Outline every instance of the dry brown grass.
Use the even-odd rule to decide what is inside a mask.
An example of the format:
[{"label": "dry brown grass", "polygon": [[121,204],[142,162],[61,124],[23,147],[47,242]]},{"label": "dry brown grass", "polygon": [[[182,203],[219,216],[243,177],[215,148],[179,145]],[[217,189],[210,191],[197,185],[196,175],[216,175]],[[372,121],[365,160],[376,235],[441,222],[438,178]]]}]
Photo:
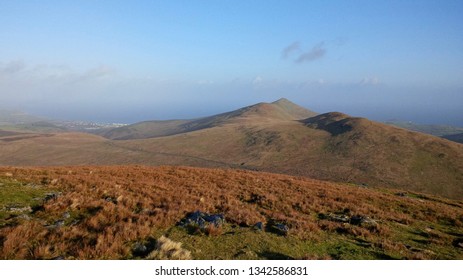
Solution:
[{"label": "dry brown grass", "polygon": [[156,260],[191,260],[191,253],[187,250],[181,248],[182,243],[178,242],[175,242],[164,236],[162,236],[157,240],[155,250],[148,255],[147,259]]},{"label": "dry brown grass", "polygon": [[[183,218],[186,213],[200,210],[209,213],[223,213],[229,223],[250,226],[256,223],[271,220],[283,221],[289,226],[291,235],[303,239],[317,240],[322,232],[341,234],[377,241],[395,237],[393,225],[414,225],[424,221],[431,223],[444,223],[456,228],[461,228],[463,220],[463,202],[415,194],[403,197],[377,190],[282,175],[247,171],[177,167],[114,166],[110,167],[83,166],[79,167],[28,168],[0,168],[0,176],[10,172],[17,181],[51,183],[62,193],[57,198],[46,202],[42,211],[37,211],[31,220],[0,229],[0,257],[4,259],[49,259],[61,256],[71,259],[112,259],[127,258],[131,253],[130,244],[138,240],[145,240],[161,230],[171,227]],[[345,213],[370,217],[378,222],[378,227],[368,228],[321,219],[317,214]],[[451,242],[436,230],[428,234],[435,245]],[[399,243],[394,242],[380,245],[388,248],[401,247]],[[210,229],[209,236],[221,235],[221,229]],[[53,225],[64,219],[64,226],[51,227],[45,225]],[[70,218],[63,218],[67,212]]]}]

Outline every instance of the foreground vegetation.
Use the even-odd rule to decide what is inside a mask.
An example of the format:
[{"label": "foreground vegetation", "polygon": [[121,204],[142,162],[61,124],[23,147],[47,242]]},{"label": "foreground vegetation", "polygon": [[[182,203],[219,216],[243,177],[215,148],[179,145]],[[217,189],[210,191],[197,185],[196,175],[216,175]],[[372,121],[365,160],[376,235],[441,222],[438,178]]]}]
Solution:
[{"label": "foreground vegetation", "polygon": [[[346,185],[283,175],[235,170],[176,167],[149,167],[137,166],[89,167],[0,168],[0,257],[4,259],[120,259],[165,258],[172,255],[158,252],[167,243],[180,250],[178,254],[196,259],[463,259],[463,202],[410,192],[374,188],[358,185]],[[179,223],[187,214],[198,210],[207,213],[223,214],[225,221],[216,226],[183,226]]]}]

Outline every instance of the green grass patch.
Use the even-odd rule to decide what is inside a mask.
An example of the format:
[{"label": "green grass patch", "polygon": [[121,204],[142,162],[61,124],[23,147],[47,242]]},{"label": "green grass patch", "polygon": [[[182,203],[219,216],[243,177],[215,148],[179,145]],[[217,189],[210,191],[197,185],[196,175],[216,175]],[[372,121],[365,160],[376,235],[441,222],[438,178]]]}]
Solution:
[{"label": "green grass patch", "polygon": [[191,252],[193,259],[257,259],[268,260],[277,259],[281,260],[288,259],[391,259],[401,258],[401,256],[390,255],[381,249],[374,246],[370,242],[353,237],[334,234],[324,233],[315,240],[304,240],[292,235],[282,236],[268,232],[262,231],[257,231],[251,228],[245,227],[233,226],[228,224],[224,226],[222,234],[217,236],[210,236],[203,234],[191,234],[185,229],[181,227],[173,227],[164,233],[171,239],[176,242],[181,242],[183,247]]},{"label": "green grass patch", "polygon": [[50,188],[31,183],[25,183],[19,182],[13,179],[0,179],[0,227],[4,226],[10,223],[12,218],[21,215],[28,215],[35,208],[41,205],[46,194],[52,190]]}]

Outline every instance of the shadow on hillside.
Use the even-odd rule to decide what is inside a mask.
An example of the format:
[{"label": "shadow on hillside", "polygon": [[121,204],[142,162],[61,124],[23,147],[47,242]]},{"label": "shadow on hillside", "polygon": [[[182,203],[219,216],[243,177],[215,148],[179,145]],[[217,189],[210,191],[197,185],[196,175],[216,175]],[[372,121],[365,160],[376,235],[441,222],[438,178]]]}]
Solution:
[{"label": "shadow on hillside", "polygon": [[287,255],[276,252],[266,251],[264,251],[258,254],[260,258],[261,257],[270,260],[293,260],[295,259]]}]

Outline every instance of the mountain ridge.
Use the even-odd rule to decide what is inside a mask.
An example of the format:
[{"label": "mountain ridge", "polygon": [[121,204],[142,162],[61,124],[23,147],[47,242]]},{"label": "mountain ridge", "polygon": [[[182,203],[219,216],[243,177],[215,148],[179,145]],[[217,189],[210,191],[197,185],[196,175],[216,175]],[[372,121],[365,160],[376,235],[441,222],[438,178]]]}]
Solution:
[{"label": "mountain ridge", "polygon": [[241,121],[251,118],[259,118],[263,121],[270,119],[275,120],[285,121],[301,119],[318,114],[306,109],[284,98],[271,103],[267,103],[263,102],[248,106],[235,110],[223,113],[205,117],[187,120],[146,121],[129,125],[124,127],[107,130],[97,131],[95,133],[113,140],[122,140],[150,138],[174,135],[209,128],[216,126],[225,125],[238,120]]},{"label": "mountain ridge", "polygon": [[[122,134],[112,136],[115,140],[83,133],[67,133],[31,134],[0,137],[0,165],[83,165],[87,164],[102,165],[137,164],[148,165],[184,165],[202,167],[238,168],[302,176],[324,180],[362,185],[389,187],[434,194],[452,198],[463,198],[463,145],[436,137],[336,112],[315,115],[312,111],[307,118],[298,118],[302,115],[287,113],[292,104],[283,99],[272,103],[259,103],[232,111],[200,119],[157,122],[155,127],[148,121],[151,128],[125,132],[129,136],[125,141]],[[151,137],[156,130],[160,134]]]}]

